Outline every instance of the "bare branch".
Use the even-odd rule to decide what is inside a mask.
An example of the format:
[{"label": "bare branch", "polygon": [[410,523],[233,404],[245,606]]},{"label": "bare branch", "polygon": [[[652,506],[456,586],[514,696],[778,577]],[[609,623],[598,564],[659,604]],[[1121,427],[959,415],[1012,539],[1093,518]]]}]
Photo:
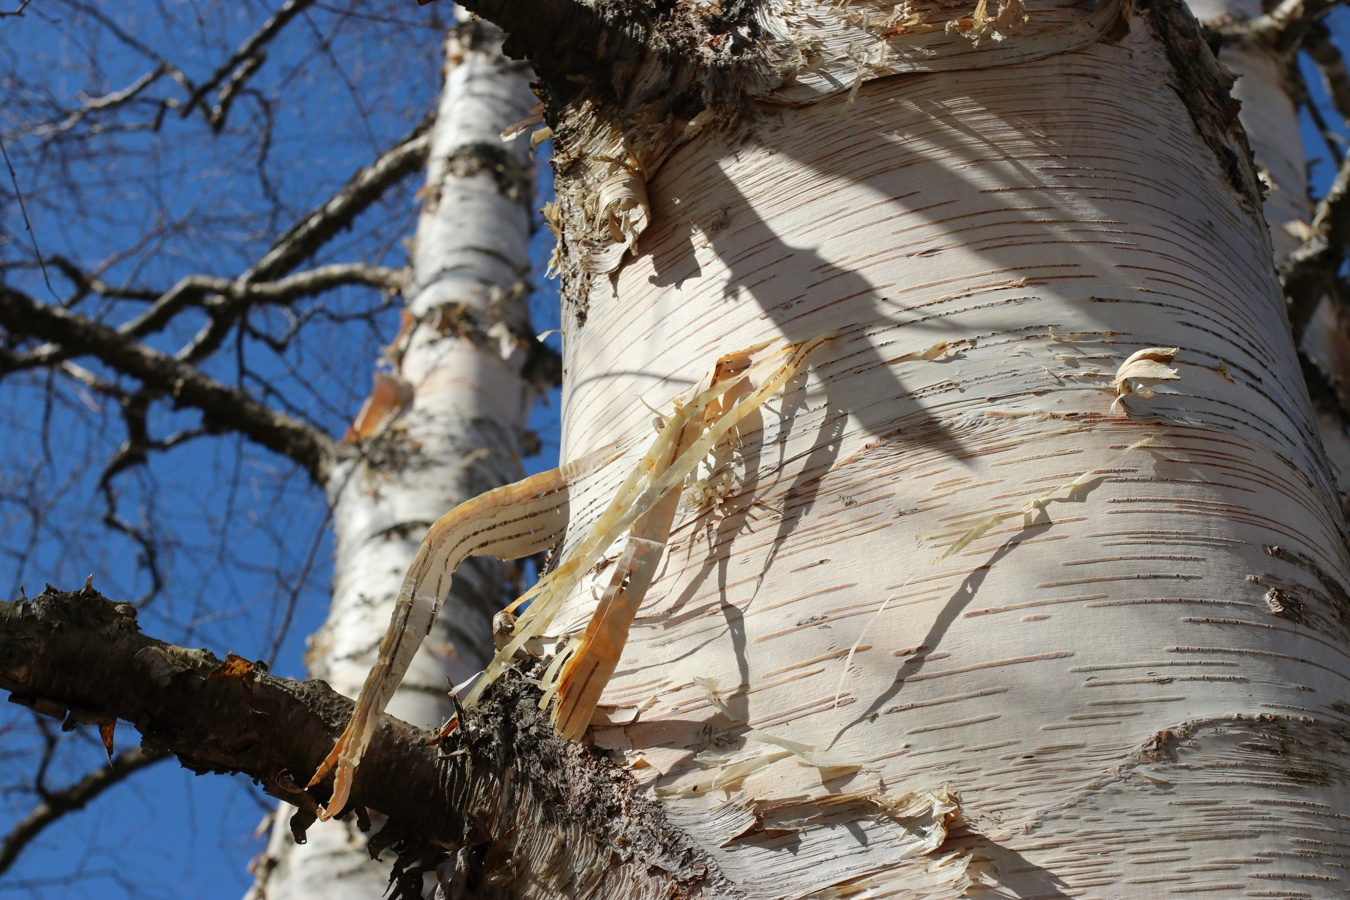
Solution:
[{"label": "bare branch", "polygon": [[356,172],[343,187],[319,207],[309,213],[277,239],[263,258],[240,277],[240,281],[250,283],[275,279],[292,270],[326,243],[334,235],[347,227],[358,215],[380,199],[386,190],[403,179],[422,170],[429,147],[429,128],[435,116],[427,115],[398,143],[369,165]]},{"label": "bare branch", "polygon": [[1290,319],[1296,342],[1300,339],[1319,301],[1329,289],[1350,243],[1350,156],[1343,162],[1331,187],[1318,204],[1313,216],[1310,237],[1279,266],[1279,276],[1284,289]]},{"label": "bare branch", "polygon": [[[278,278],[293,269],[315,253],[334,236],[349,226],[357,216],[382,198],[389,188],[423,168],[429,148],[429,128],[435,116],[429,114],[401,141],[368,166],[356,172],[340,190],[277,239],[264,257],[238,278],[237,283],[248,284]],[[201,360],[217,349],[227,336],[247,304],[237,303],[228,308],[219,310],[178,356],[191,362]]]},{"label": "bare branch", "polygon": [[94,356],[115,370],[173,397],[177,403],[198,409],[204,414],[208,427],[236,431],[301,465],[317,483],[324,483],[330,463],[344,451],[342,446],[317,429],[273,410],[244,393],[208,377],[189,364],[137,342],[111,328],[57,307],[45,306],[12,289],[0,286],[0,324],[12,335],[30,336],[62,346],[69,353]]},{"label": "bare branch", "polygon": [[162,65],[143,75],[127,87],[96,98],[85,98],[82,106],[72,111],[61,120],[21,130],[29,132],[45,140],[51,139],[69,131],[77,126],[89,115],[116,107],[133,99],[145,89],[160,79],[167,72]]},{"label": "bare branch", "polygon": [[123,44],[155,63],[157,67],[169,74],[171,78],[185,90],[191,90],[191,83],[183,72],[146,44],[123,28],[111,17],[106,14],[98,3],[84,3],[77,0],[66,0],[71,6],[98,22]]},{"label": "bare branch", "polygon": [[1331,31],[1324,22],[1316,22],[1309,31],[1302,47],[1313,60],[1322,76],[1329,96],[1343,122],[1350,123],[1350,78],[1343,55],[1332,39]]},{"label": "bare branch", "polygon": [[33,0],[22,0],[16,9],[7,11],[0,11],[0,18],[17,17],[23,16],[26,9]]},{"label": "bare branch", "polygon": [[[143,337],[164,329],[176,314],[189,307],[205,308],[218,318],[222,316],[235,317],[241,308],[258,304],[283,305],[339,286],[364,285],[391,291],[402,290],[407,284],[406,270],[355,263],[345,263],[319,267],[272,282],[250,284],[237,280],[194,275],[183,278],[172,288],[156,298],[150,307],[114,330],[125,338]],[[76,270],[62,258],[56,265],[83,290],[121,299],[152,299],[155,295],[144,290],[117,288]],[[73,351],[59,343],[52,341],[22,355],[12,355],[0,369],[7,371],[50,365],[69,357]]]},{"label": "bare branch", "polygon": [[[236,279],[196,275],[185,277],[165,293],[117,287],[81,270],[65,258],[55,258],[52,262],[75,284],[79,292],[126,299],[154,300],[152,306],[116,330],[125,337],[140,337],[162,330],[177,313],[190,306],[210,307],[212,318],[178,356],[181,361],[198,362],[219,347],[245,309],[257,302],[281,304],[342,285],[365,284],[389,290],[401,289],[407,280],[401,270],[358,264],[335,264],[283,278],[381,198],[389,188],[423,168],[429,146],[428,132],[433,117],[427,116],[401,141],[369,165],[357,171],[339,191],[276,239],[262,259]],[[5,354],[3,371],[49,365],[69,357],[72,350],[57,338],[24,354]]]},{"label": "bare branch", "polygon": [[1343,0],[1283,0],[1274,10],[1257,18],[1225,28],[1225,33],[1233,33],[1260,45],[1269,47],[1279,54],[1288,54],[1297,49],[1309,28]]},{"label": "bare branch", "polygon": [[58,296],[52,286],[46,265],[37,243],[36,236],[31,224],[23,194],[18,182],[18,178],[2,138],[0,138],[0,153],[9,175],[20,211],[25,230],[30,240],[36,260],[41,270],[45,284],[54,297]]},{"label": "bare branch", "polygon": [[43,830],[70,812],[77,811],[109,789],[136,772],[168,757],[168,753],[161,750],[144,750],[139,748],[124,751],[116,756],[109,765],[96,769],[74,784],[61,790],[44,792],[42,800],[5,837],[0,846],[0,874],[6,872],[26,846],[39,836]]},{"label": "bare branch", "polygon": [[185,116],[203,101],[206,94],[218,87],[217,104],[207,115],[208,120],[217,131],[222,127],[230,99],[260,67],[265,57],[265,48],[295,16],[314,4],[314,0],[285,0],[281,7],[255,32],[242,43],[225,63],[218,67],[213,75],[193,91],[180,113]]},{"label": "bare branch", "polygon": [[[444,740],[385,715],[353,786],[353,805],[383,811],[391,822],[371,843],[382,847],[397,839],[414,841],[419,858],[435,847],[500,849],[516,863],[494,874],[493,896],[509,897],[564,882],[590,895],[634,898],[735,896],[710,860],[650,802],[641,798],[627,773],[581,746],[555,737],[538,705],[538,690],[521,678],[507,678]],[[291,829],[302,836],[327,789],[299,787],[322,759],[351,713],[352,704],[319,681],[296,682],[269,676],[262,665],[231,656],[224,663],[207,651],[176,647],[141,635],[132,605],[112,603],[87,586],[79,592],[61,593],[50,588],[31,602],[0,603],[0,686],[33,709],[80,722],[132,721],[142,733],[147,750],[168,750],[195,772],[243,772],[258,781],[267,792],[301,807]]]},{"label": "bare branch", "polygon": [[[250,283],[243,279],[233,281],[197,276],[186,278],[164,295],[150,308],[118,329],[119,333],[131,336],[140,336],[159,330],[175,312],[188,305],[204,305],[216,314],[231,315],[240,307],[262,303],[281,305],[340,286],[365,285],[392,291],[401,289],[408,283],[406,270],[355,263],[325,265],[272,282]],[[195,355],[185,350],[184,357]]]}]

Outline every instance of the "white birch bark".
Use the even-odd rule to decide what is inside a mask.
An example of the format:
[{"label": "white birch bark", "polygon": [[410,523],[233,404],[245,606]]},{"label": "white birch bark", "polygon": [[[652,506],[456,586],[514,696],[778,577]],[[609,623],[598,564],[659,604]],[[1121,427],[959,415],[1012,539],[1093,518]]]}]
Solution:
[{"label": "white birch bark", "polygon": [[[307,657],[310,672],[348,696],[356,696],[373,661],[403,577],[426,528],[456,504],[520,476],[520,446],[536,391],[522,375],[528,326],[525,304],[533,168],[526,139],[503,144],[501,131],[528,116],[536,101],[528,87],[528,69],[501,56],[499,30],[462,14],[447,38],[445,76],[411,261],[413,274],[402,330],[389,351],[393,372],[383,377],[385,390],[396,402],[373,413],[384,420],[366,440],[367,458],[334,476],[329,487],[335,530],[335,571],[332,606],[326,623],[311,640]],[[449,714],[447,688],[481,668],[492,650],[491,617],[502,605],[502,570],[495,562],[475,559],[458,572],[439,619],[390,707],[391,714],[422,727],[438,727]],[[295,845],[286,822],[292,809],[283,807],[251,898],[378,898],[387,891],[389,863],[372,862],[353,820],[310,827],[307,845]]]},{"label": "white birch bark", "polygon": [[[806,378],[741,434],[730,514],[678,522],[663,569],[635,623],[594,731],[750,897],[1015,896],[1334,896],[1345,890],[1349,667],[1345,645],[1350,607],[1343,523],[1286,327],[1258,202],[1227,165],[1232,147],[1203,130],[1152,23],[1139,12],[1076,51],[1027,55],[1018,66],[889,76],[923,54],[876,53],[867,28],[893,13],[892,4],[771,3],[761,32],[804,63],[777,96],[804,102],[694,134],[672,151],[626,145],[646,179],[651,222],[621,266],[607,276],[598,154],[613,134],[579,103],[556,131],[562,159],[592,161],[559,177],[568,293],[563,458],[650,430],[652,415],[724,354],[765,340],[800,341],[839,329]],[[1117,400],[1117,370],[1133,352],[1175,347],[1177,379]],[[1072,6],[1030,3],[1028,31],[1006,30],[1008,54],[1084,14]],[[595,601],[581,591],[558,631],[581,629]],[[908,5],[940,24],[949,7]]]}]

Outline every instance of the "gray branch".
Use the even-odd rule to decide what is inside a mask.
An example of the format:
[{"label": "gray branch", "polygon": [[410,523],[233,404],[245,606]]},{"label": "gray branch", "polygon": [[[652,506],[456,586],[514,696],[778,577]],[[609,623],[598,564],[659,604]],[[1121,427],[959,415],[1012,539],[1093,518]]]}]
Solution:
[{"label": "gray branch", "polygon": [[331,463],[344,451],[341,445],[318,429],[269,408],[240,389],[232,388],[198,371],[194,366],[140,343],[114,329],[58,307],[44,305],[12,289],[0,285],[0,323],[10,335],[32,337],[59,345],[72,354],[93,356],[111,368],[171,396],[177,403],[200,410],[209,426],[239,432],[259,444],[298,463],[321,485],[325,483]]}]

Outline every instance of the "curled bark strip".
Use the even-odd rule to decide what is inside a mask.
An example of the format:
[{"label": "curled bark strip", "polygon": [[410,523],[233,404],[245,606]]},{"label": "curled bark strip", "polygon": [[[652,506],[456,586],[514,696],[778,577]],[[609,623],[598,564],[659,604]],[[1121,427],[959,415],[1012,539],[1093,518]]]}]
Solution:
[{"label": "curled bark strip", "polygon": [[[549,627],[564,601],[596,562],[623,534],[664,543],[670,528],[665,524],[662,534],[652,529],[636,536],[633,529],[665,503],[671,504],[671,516],[686,480],[708,454],[744,419],[778,391],[797,373],[816,349],[835,335],[831,331],[804,343],[790,346],[771,358],[786,357],[756,390],[729,406],[721,402],[724,395],[751,375],[752,367],[719,378],[719,374],[727,371],[726,356],[715,368],[711,386],[684,403],[678,402],[649,450],[584,537],[556,569],[512,605],[516,607],[530,600],[530,609],[518,620],[513,640],[497,654],[469,698],[471,703],[482,689],[504,671],[517,649]],[[543,682],[546,703],[564,671],[555,668]],[[687,442],[691,426],[698,437]],[[578,652],[584,655],[588,650],[583,645]],[[640,596],[632,601],[635,609]]]},{"label": "curled bark strip", "polygon": [[[321,816],[329,817],[346,805],[355,771],[369,745],[379,718],[433,622],[457,565],[471,555],[517,558],[552,546],[566,522],[570,487],[618,458],[623,447],[611,445],[578,461],[495,490],[459,506],[433,525],[421,545],[405,580],[376,663],[367,678],[348,726],[309,783],[315,785],[336,768],[333,795]],[[813,351],[834,335],[830,332],[774,355],[787,357],[754,392],[729,407],[718,405],[721,397],[751,374],[748,366],[719,378],[731,369],[725,356],[714,369],[711,385],[677,407],[642,458],[589,531],[560,564],[507,609],[514,611],[528,602],[530,608],[516,621],[512,637],[498,652],[466,700],[475,704],[486,687],[506,671],[517,651],[545,631],[568,596],[608,547],[623,535],[663,547],[669,532],[669,521],[644,535],[632,533],[640,521],[667,502],[672,516],[682,485],[701,459],[743,419],[777,391],[802,367]],[[618,615],[621,608],[635,610],[645,589],[635,590],[644,579],[650,582],[660,549],[638,545],[629,564],[641,572],[627,583],[630,593],[617,607],[618,589],[605,609],[613,620],[595,623],[595,639],[603,632],[611,638],[581,646],[579,659],[599,659],[612,672],[623,643],[614,639],[621,625],[625,635],[632,616]],[[584,680],[580,694],[597,699],[606,679]],[[589,715],[581,715],[580,700],[569,700],[567,719],[589,723]],[[552,694],[546,682],[545,703]]]},{"label": "curled bark strip", "polygon": [[610,446],[572,463],[488,492],[462,504],[434,523],[421,543],[401,589],[387,631],[379,647],[377,662],[367,676],[349,724],[308,784],[315,785],[337,766],[333,797],[319,815],[325,819],[345,807],[351,787],[353,775],[374,734],[379,717],[396,690],[439,611],[455,570],[466,557],[485,555],[506,559],[520,558],[547,549],[555,542],[565,523],[569,485],[617,458],[618,448]]}]

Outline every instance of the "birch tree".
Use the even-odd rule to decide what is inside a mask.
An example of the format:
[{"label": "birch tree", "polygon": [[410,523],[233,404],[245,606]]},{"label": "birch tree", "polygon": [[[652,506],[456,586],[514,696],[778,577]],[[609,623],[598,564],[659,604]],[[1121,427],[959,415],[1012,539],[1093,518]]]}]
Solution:
[{"label": "birch tree", "polygon": [[[575,570],[594,574],[558,598],[536,653],[574,653],[597,608],[638,582],[623,573],[644,546],[664,549],[598,707],[574,742],[551,737],[529,679],[559,675],[519,658],[439,742],[385,719],[352,786],[351,809],[377,808],[425,843],[398,863],[439,867],[445,894],[499,896],[1141,896],[1208,891],[1224,896],[1334,896],[1344,891],[1346,542],[1335,482],[1319,443],[1276,275],[1260,180],[1205,34],[1175,2],[1063,4],[724,3],[672,7],[486,0],[468,5],[507,29],[507,50],[533,61],[555,150],[559,206],[550,210],[565,295],[564,460],[590,462],[556,476],[569,510],[555,573],[601,536],[609,505],[672,430],[735,360],[729,405],[772,392],[719,440],[676,454],[691,474],[640,494],[639,525]],[[220,752],[211,765],[260,773],[311,771],[348,708],[263,676],[229,675],[293,700],[256,759]],[[800,349],[781,391],[767,376],[788,345]],[[665,525],[648,515],[680,493],[686,510]],[[49,596],[26,615],[38,620],[71,599]],[[524,517],[544,507],[542,494],[520,503]],[[301,803],[329,801],[321,783]]]},{"label": "birch tree", "polygon": [[[119,89],[77,94],[74,109],[14,60],[4,80],[12,98],[5,140],[26,176],[31,159],[47,160],[45,181],[28,181],[9,168],[19,208],[11,207],[32,235],[26,242],[4,235],[3,357],[16,420],[34,405],[23,394],[25,372],[49,370],[46,404],[61,409],[68,386],[97,415],[103,399],[126,420],[126,440],[97,478],[108,522],[139,543],[150,590],[126,608],[153,611],[175,593],[180,563],[167,563],[172,539],[153,512],[125,513],[140,497],[125,482],[141,470],[173,471],[162,458],[211,434],[237,432],[301,468],[326,494],[337,536],[337,567],[330,622],[311,644],[310,665],[353,694],[369,666],[393,589],[426,523],[457,502],[519,475],[527,413],[540,387],[556,379],[556,359],[535,340],[526,315],[533,172],[527,141],[504,146],[500,132],[535,106],[520,64],[502,60],[493,26],[465,19],[450,31],[443,106],[287,229],[285,175],[271,171],[270,146],[293,138],[274,118],[315,56],[331,59],[332,82],[355,92],[360,78],[343,70],[354,63],[397,92],[415,98],[418,92],[379,74],[389,31],[400,32],[396,62],[412,66],[435,51],[405,46],[443,27],[343,10],[321,17],[303,0],[272,10],[204,77],[161,56],[187,43],[174,16],[144,28],[74,2],[54,29],[74,43],[119,45],[123,55],[89,61],[89,71],[52,67],[70,80],[101,87],[147,59],[153,67]],[[154,207],[91,238],[92,222],[120,216],[93,200],[89,226],[74,226],[68,255],[52,255],[48,210],[86,190],[83,146],[99,146],[105,158],[143,154],[174,194],[213,190],[208,174],[174,181],[175,153],[190,157],[197,121],[207,126],[206,148],[191,160],[207,171],[222,145],[241,145],[254,153],[272,240],[236,275],[188,274],[167,290],[127,282],[173,270],[177,238],[195,239],[200,216],[166,227],[177,211]],[[24,778],[35,781],[33,808],[6,829],[0,872],[64,816],[167,754],[151,749],[114,753],[109,729],[109,768],[53,790],[82,750],[33,717],[47,746],[37,755],[23,747],[23,712],[3,724],[14,761],[35,755],[36,775],[17,767],[5,793],[24,805]],[[443,688],[471,672],[490,641],[487,622],[503,602],[503,567],[485,561],[458,583],[453,615],[434,635],[397,703],[405,719],[438,725],[450,708]],[[300,857],[291,854],[291,810],[279,818],[277,850],[256,861],[260,893],[323,892],[322,881],[343,879],[342,891],[382,892],[389,868],[371,863],[364,840],[323,830]],[[340,443],[312,398],[327,401],[322,371],[304,374],[299,387],[276,373],[272,354],[294,363],[316,342],[340,358],[356,346],[361,360],[381,363],[365,405],[336,412],[354,422]],[[353,250],[378,256],[397,242],[402,215],[387,215],[374,248],[359,217],[399,196],[398,186],[430,159],[429,181],[419,197],[423,213],[408,269],[360,263],[312,264]],[[6,533],[18,565],[53,532],[73,547],[84,547],[75,529],[62,527],[56,499],[30,502],[32,534]],[[276,576],[298,583],[272,613],[271,658],[276,658],[320,541]],[[409,297],[398,334],[383,353],[361,339],[361,323],[380,319],[395,291]],[[215,26],[208,40],[230,39],[230,26],[250,11],[198,4],[185,16]],[[165,397],[208,422],[163,438]],[[290,548],[287,512],[257,508],[280,556]],[[16,445],[67,427],[49,410],[39,427],[14,424]],[[344,55],[341,30],[369,21],[359,31],[375,48],[368,54]],[[261,220],[246,191],[235,191],[227,205],[241,211],[244,235]],[[241,386],[217,379],[222,346],[233,353]],[[378,115],[396,119],[403,110],[369,87],[363,101],[387,104]],[[73,462],[47,452],[34,480]],[[172,142],[139,137],[173,128],[178,117],[189,122]],[[70,293],[52,307],[19,287]],[[373,140],[376,128],[357,95],[358,128]],[[343,322],[347,338],[320,338],[323,322]],[[338,292],[353,285],[377,288],[355,304]],[[6,480],[6,520],[21,495]],[[98,565],[100,585],[118,584],[108,565]],[[318,150],[320,158],[341,153],[335,139]],[[205,265],[228,268],[226,247]],[[316,158],[309,177],[321,181],[326,162]],[[228,158],[216,174],[224,182],[235,174]],[[35,54],[49,53],[45,39],[29,38]],[[314,47],[294,33],[310,26]],[[187,346],[165,351],[186,330]],[[214,616],[231,615],[220,597]],[[241,449],[235,472],[250,465]],[[125,194],[143,185],[128,176]]]},{"label": "birch tree", "polygon": [[[1015,893],[1088,890],[1331,891],[1341,876],[1334,816],[1343,803],[1344,527],[1284,323],[1257,179],[1226,98],[1228,83],[1187,12],[1175,5],[1072,7],[785,4],[691,7],[662,18],[633,7],[558,6],[547,25],[515,17],[513,5],[481,3],[531,53],[545,84],[557,158],[566,339],[564,459],[650,429],[649,417],[729,350],[838,333],[797,385],[729,450],[734,482],[717,505],[671,532],[668,559],[633,627],[593,740],[618,756],[740,889],[753,896],[952,894],[984,882]],[[592,609],[583,590],[559,619],[573,632]],[[603,75],[565,81],[598,52]],[[591,491],[614,490],[623,468]]]}]

